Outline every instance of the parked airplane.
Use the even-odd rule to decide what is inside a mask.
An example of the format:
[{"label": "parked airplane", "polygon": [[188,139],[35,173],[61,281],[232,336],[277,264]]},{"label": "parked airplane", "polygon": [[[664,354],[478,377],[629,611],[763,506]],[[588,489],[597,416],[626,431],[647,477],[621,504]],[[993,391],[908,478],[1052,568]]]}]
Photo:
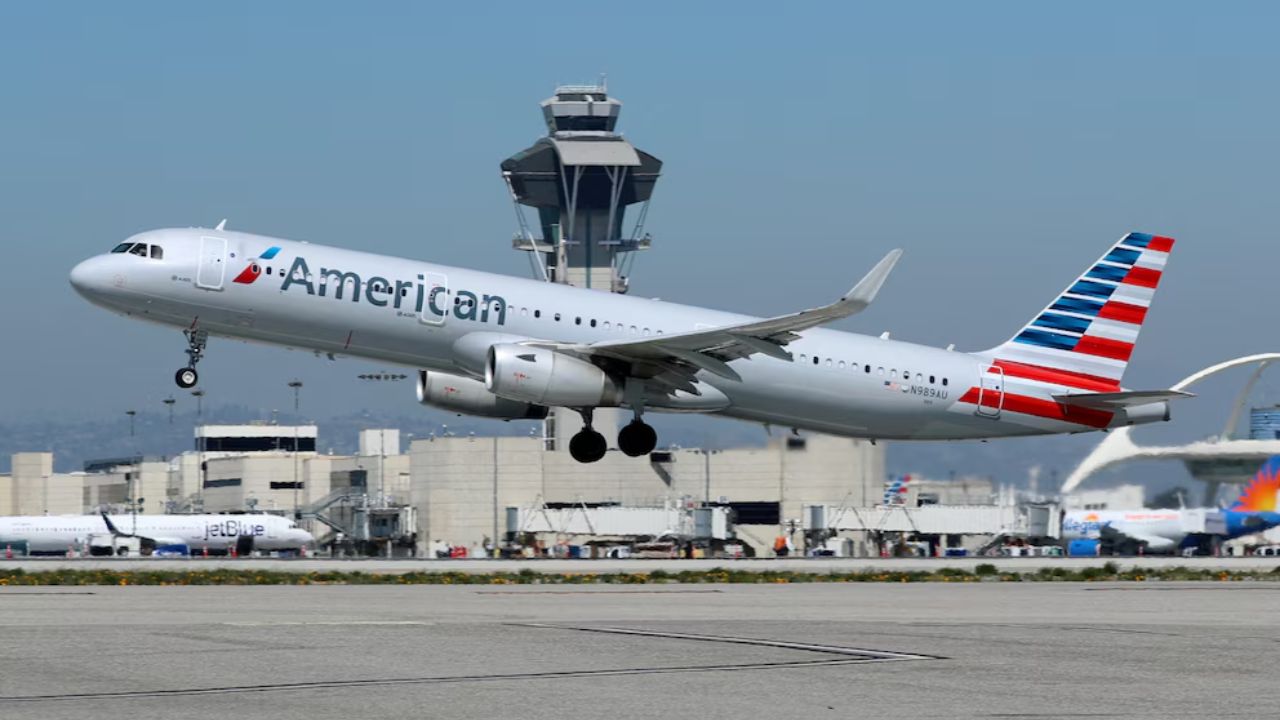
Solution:
[{"label": "parked airplane", "polygon": [[1082,432],[1169,419],[1168,400],[1186,393],[1123,390],[1120,383],[1174,240],[1141,233],[1127,234],[1010,340],[985,352],[967,353],[818,328],[868,308],[901,254],[892,250],[847,294],[830,305],[767,319],[437,265],[411,260],[228,231],[221,224],[215,229],[166,229],[142,233],[74,267],[69,279],[76,290],[93,303],[128,316],[184,328],[189,362],[175,374],[179,387],[193,387],[210,334],[367,358],[419,368],[418,400],[459,413],[507,419],[545,418],[548,407],[569,407],[581,413],[585,427],[570,440],[570,453],[581,462],[597,462],[607,451],[606,439],[590,425],[595,407],[627,406],[635,418],[618,433],[618,447],[629,456],[647,455],[657,444],[656,432],[642,418],[646,410],[707,413],[852,437],[876,439],[941,440]]},{"label": "parked airplane", "polygon": [[1206,508],[1167,510],[1126,510],[1106,511],[1078,510],[1066,512],[1062,522],[1063,538],[1068,541],[1076,539],[1126,541],[1137,543],[1154,552],[1166,552],[1183,546],[1192,535],[1216,535],[1225,539],[1230,539],[1261,532],[1280,525],[1280,514],[1277,510],[1277,493],[1280,489],[1280,456],[1274,456],[1263,465],[1235,503],[1223,510]]},{"label": "parked airplane", "polygon": [[269,514],[115,515],[102,514],[74,516],[20,516],[0,517],[0,545],[26,543],[29,553],[65,552],[70,547],[87,547],[91,539],[114,536],[139,538],[143,547],[184,546],[193,550],[229,551],[234,547],[241,555],[254,549],[271,550],[298,550],[313,541],[312,535],[287,518]]}]

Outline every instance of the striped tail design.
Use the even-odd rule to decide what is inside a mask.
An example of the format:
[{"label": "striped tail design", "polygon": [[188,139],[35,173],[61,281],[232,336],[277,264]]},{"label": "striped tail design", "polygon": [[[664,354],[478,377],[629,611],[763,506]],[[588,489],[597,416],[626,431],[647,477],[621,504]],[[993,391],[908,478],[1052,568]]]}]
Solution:
[{"label": "striped tail design", "polygon": [[1229,509],[1234,511],[1257,512],[1277,512],[1277,494],[1280,490],[1280,456],[1273,456],[1265,462],[1234,504]]},{"label": "striped tail design", "polygon": [[1123,238],[1008,342],[987,352],[1007,376],[1040,381],[1063,387],[1100,392],[1117,391],[1174,242],[1172,238],[1134,232]]}]

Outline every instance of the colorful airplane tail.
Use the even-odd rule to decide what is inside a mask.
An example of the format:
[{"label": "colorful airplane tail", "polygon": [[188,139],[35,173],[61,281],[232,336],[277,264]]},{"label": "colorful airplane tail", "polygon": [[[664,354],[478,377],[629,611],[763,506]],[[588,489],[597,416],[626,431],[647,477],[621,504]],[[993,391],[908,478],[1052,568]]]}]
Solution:
[{"label": "colorful airplane tail", "polygon": [[1124,237],[1009,341],[984,353],[1008,375],[1043,381],[1064,387],[1098,393],[1117,391],[1174,242],[1173,238],[1133,232]]},{"label": "colorful airplane tail", "polygon": [[1258,471],[1229,510],[1241,512],[1277,512],[1277,494],[1280,490],[1280,455],[1268,459]]}]

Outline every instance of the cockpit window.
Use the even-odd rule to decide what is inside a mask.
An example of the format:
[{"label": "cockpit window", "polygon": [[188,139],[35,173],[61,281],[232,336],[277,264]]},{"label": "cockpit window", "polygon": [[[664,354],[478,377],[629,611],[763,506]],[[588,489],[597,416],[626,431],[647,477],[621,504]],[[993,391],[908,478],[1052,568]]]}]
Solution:
[{"label": "cockpit window", "polygon": [[130,254],[134,254],[143,257],[147,257],[147,245],[144,243],[136,243],[129,251]]},{"label": "cockpit window", "polygon": [[124,253],[128,251],[133,245],[133,243],[126,242],[118,245],[110,251],[113,253]]},{"label": "cockpit window", "polygon": [[163,259],[163,250],[160,246],[156,245],[152,245],[150,248],[150,257],[153,259]]}]

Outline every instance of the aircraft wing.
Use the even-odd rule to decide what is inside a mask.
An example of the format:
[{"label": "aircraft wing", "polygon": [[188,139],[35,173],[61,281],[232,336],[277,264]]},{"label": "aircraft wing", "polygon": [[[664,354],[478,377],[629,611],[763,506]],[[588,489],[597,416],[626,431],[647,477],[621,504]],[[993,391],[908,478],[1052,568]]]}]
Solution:
[{"label": "aircraft wing", "polygon": [[112,521],[106,512],[102,512],[101,516],[111,534],[116,537],[136,537],[143,541],[147,541],[156,545],[178,545],[187,543],[184,539],[175,537],[152,537],[139,534],[126,533],[119,529]]},{"label": "aircraft wing", "polygon": [[1150,534],[1142,531],[1125,523],[1112,523],[1108,528],[1115,533],[1136,541],[1144,543],[1149,550],[1160,551],[1169,550],[1175,546],[1175,540],[1167,537]]},{"label": "aircraft wing", "polygon": [[555,349],[579,354],[602,356],[626,361],[654,363],[667,370],[684,370],[687,377],[702,369],[735,382],[741,378],[726,362],[759,353],[787,361],[792,361],[792,355],[784,349],[785,345],[799,338],[798,332],[858,313],[870,305],[901,255],[900,248],[890,252],[845,295],[831,304],[794,313],[742,324],[703,329],[636,340],[610,340],[587,344],[556,344]]}]

